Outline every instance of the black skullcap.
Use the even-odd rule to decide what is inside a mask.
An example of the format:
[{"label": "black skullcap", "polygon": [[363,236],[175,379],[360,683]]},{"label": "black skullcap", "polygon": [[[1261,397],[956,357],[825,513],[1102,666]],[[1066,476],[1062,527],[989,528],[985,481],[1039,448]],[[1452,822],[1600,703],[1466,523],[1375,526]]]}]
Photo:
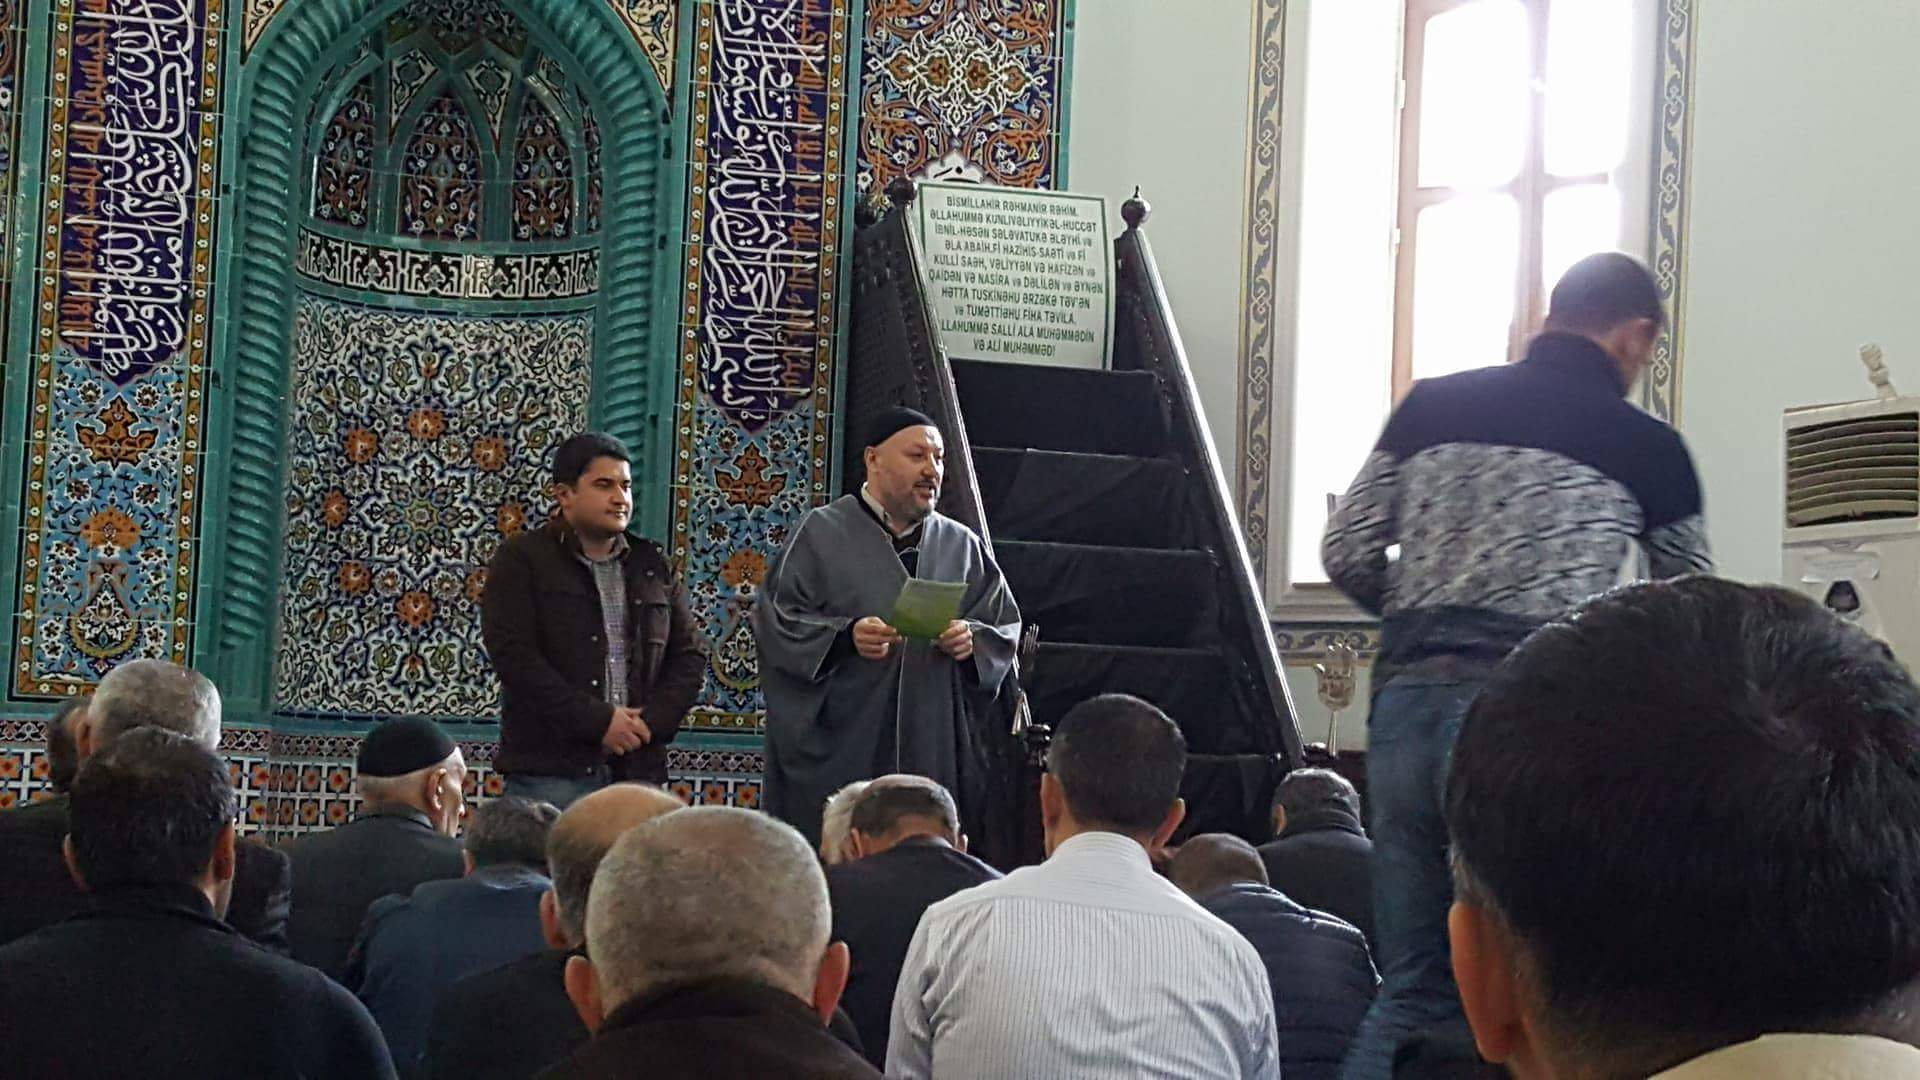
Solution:
[{"label": "black skullcap", "polygon": [[878,446],[902,430],[912,427],[932,427],[938,430],[938,426],[933,419],[921,411],[902,405],[896,405],[885,410],[871,422],[864,447]]},{"label": "black skullcap", "polygon": [[456,748],[454,741],[436,723],[418,718],[404,718],[386,721],[369,732],[364,738],[358,755],[357,766],[360,775],[381,778],[402,776],[440,763],[450,757]]}]

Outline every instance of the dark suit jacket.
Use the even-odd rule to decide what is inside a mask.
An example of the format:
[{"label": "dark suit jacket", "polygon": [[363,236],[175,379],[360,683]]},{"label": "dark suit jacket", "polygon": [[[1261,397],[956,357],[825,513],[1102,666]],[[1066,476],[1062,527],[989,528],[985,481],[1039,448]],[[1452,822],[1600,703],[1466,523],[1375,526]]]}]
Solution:
[{"label": "dark suit jacket", "polygon": [[[564,989],[564,968],[573,952],[547,951],[459,980],[440,994],[430,1026],[423,1074],[435,1080],[525,1080],[569,1055],[590,1036]],[[830,1034],[857,1053],[863,1052],[859,1034],[843,1009],[837,1009],[827,1027]],[[511,1016],[512,1024],[502,1024],[499,1018]]]},{"label": "dark suit jacket", "polygon": [[1281,836],[1258,849],[1267,868],[1271,886],[1307,908],[1329,912],[1361,929],[1371,944],[1373,940],[1372,862],[1373,846],[1355,816],[1343,809],[1329,808],[1289,821]]},{"label": "dark suit jacket", "polygon": [[558,513],[545,527],[515,536],[499,546],[489,567],[482,605],[484,645],[503,686],[500,743],[494,765],[503,774],[582,776],[607,763],[616,778],[666,783],[666,752],[704,680],[706,667],[684,591],[659,545],[630,534],[624,564],[629,647],[627,702],[642,709],[653,739],[646,747],[610,759],[600,743],[613,714],[603,692],[608,648],[599,593],[591,570],[581,561],[579,540]]},{"label": "dark suit jacket", "polygon": [[369,812],[337,828],[300,837],[282,846],[292,865],[293,901],[289,930],[292,957],[340,979],[349,950],[365,921],[368,906],[385,895],[407,895],[423,882],[460,877],[464,871],[460,842],[436,831],[424,814],[405,808]]},{"label": "dark suit jacket", "polygon": [[563,1061],[539,1075],[542,1080],[611,1080],[675,1076],[699,1076],[706,1080],[760,1080],[770,1077],[804,1080],[879,1080],[881,1073],[827,1032],[811,1008],[785,991],[741,980],[717,980],[673,989],[627,1003],[614,1010],[592,1040]]},{"label": "dark suit jacket", "polygon": [[86,1078],[385,1078],[394,1076],[388,1052],[369,1014],[348,992],[310,968],[264,951],[212,917],[206,897],[184,886],[171,888],[112,890],[100,895],[89,911],[0,949],[0,1017],[4,1017],[6,1046],[0,1070],[8,1076]]},{"label": "dark suit jacket", "polygon": [[826,874],[833,914],[833,939],[847,942],[852,958],[850,976],[841,1004],[856,1025],[868,1060],[883,1069],[887,1051],[892,1002],[908,947],[921,917],[929,906],[963,889],[1002,877],[998,872],[977,859],[929,838],[912,838],[880,854],[827,868]]},{"label": "dark suit jacket", "polygon": [[1374,998],[1379,980],[1362,935],[1352,924],[1300,906],[1276,890],[1250,881],[1231,885],[1198,898],[1200,905],[1232,926],[1254,945],[1270,975],[1282,1076],[1289,1080],[1335,1080],[1351,1041]]},{"label": "dark suit jacket", "polygon": [[[522,866],[503,865],[483,868],[464,878],[421,884],[408,897],[388,896],[369,906],[365,931],[347,965],[346,984],[358,994],[381,1028],[401,1075],[418,1074],[438,994],[460,979],[545,950],[538,903],[551,884],[543,874]],[[517,1022],[512,1014],[494,1018],[501,1023]]]},{"label": "dark suit jacket", "polygon": [[570,952],[549,950],[461,979],[442,992],[434,1009],[427,1042],[424,1074],[438,1080],[524,1080],[561,1060],[587,1040],[589,1034],[564,989],[564,971]]},{"label": "dark suit jacket", "polygon": [[[0,813],[0,851],[6,855],[5,873],[0,873],[0,944],[5,944],[82,911],[88,906],[86,897],[73,882],[64,859],[63,842],[69,827],[69,800],[65,795]],[[226,923],[253,941],[283,956],[288,951],[287,924],[289,915],[290,871],[285,855],[248,838],[237,845],[236,871]]]}]

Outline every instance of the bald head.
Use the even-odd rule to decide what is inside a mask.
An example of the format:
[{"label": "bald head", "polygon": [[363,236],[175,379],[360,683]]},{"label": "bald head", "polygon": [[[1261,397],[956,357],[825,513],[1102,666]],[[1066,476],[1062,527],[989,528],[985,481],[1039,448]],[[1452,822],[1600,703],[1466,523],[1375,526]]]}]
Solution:
[{"label": "bald head", "polygon": [[1224,833],[1210,833],[1192,838],[1181,846],[1167,873],[1174,884],[1192,897],[1198,898],[1230,885],[1245,882],[1266,885],[1269,881],[1265,866],[1256,849],[1242,838]]},{"label": "bald head", "polygon": [[586,939],[601,1009],[609,1013],[627,1001],[666,987],[718,978],[740,978],[781,989],[810,1002],[827,948],[831,921],[824,875],[806,841],[791,827],[763,814],[729,807],[697,807],[655,817],[621,835],[596,872],[587,906]]},{"label": "bald head", "polygon": [[129,730],[147,726],[158,727],[186,737],[213,751],[218,747],[221,729],[221,701],[215,686],[202,674],[180,665],[157,659],[140,659],[121,664],[102,678],[87,712],[88,745],[95,753]]},{"label": "bald head", "polygon": [[679,798],[658,787],[637,783],[616,783],[583,797],[572,804],[558,819],[548,836],[546,853],[559,928],[569,947],[577,947],[585,942],[585,928],[591,884],[602,861],[623,833],[653,818],[686,807]]}]

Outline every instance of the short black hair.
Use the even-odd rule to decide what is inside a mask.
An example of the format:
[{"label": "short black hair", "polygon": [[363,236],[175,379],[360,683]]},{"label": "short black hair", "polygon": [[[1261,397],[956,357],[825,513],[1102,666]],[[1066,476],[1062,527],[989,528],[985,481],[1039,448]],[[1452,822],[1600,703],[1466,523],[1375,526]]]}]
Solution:
[{"label": "short black hair", "polygon": [[1243,838],[1225,833],[1208,833],[1190,838],[1180,846],[1168,866],[1167,875],[1180,889],[1196,899],[1231,885],[1243,883],[1270,884],[1265,864],[1257,850]]},{"label": "short black hair", "polygon": [[1551,291],[1547,320],[1548,325],[1573,331],[1603,332],[1631,319],[1650,318],[1663,327],[1667,320],[1656,278],[1638,259],[1620,252],[1607,252],[1583,257],[1565,272]]},{"label": "short black hair", "polygon": [[611,435],[599,432],[587,432],[568,437],[555,451],[552,467],[552,479],[554,483],[570,486],[576,484],[596,459],[606,457],[630,464],[632,460],[629,450],[623,442]]},{"label": "short black hair", "polygon": [[195,740],[151,725],[128,732],[92,756],[78,769],[71,793],[69,832],[79,870],[92,891],[128,886],[162,886],[194,883],[205,874],[222,830],[236,820],[237,804],[226,763]]},{"label": "short black hair", "polygon": [[1274,807],[1284,811],[1290,820],[1330,808],[1341,808],[1357,816],[1360,812],[1359,796],[1351,782],[1333,770],[1321,768],[1301,768],[1288,773],[1281,781],[1275,793]]},{"label": "short black hair", "polygon": [[890,833],[902,818],[917,817],[937,821],[948,834],[957,835],[960,829],[957,807],[952,796],[944,787],[930,781],[926,783],[890,783],[870,784],[856,800],[850,816],[851,828],[867,836],[878,837]]},{"label": "short black hair", "polygon": [[1718,1046],[1775,1031],[1859,1030],[1920,981],[1920,689],[1885,645],[1792,591],[1696,577],[1621,589],[1536,632],[1499,667],[1469,710],[1453,753],[1445,803],[1462,900],[1486,911],[1522,943],[1551,1025],[1595,1054],[1639,1048],[1649,1057],[1612,1066],[1639,1075]]},{"label": "short black hair", "polygon": [[69,791],[79,766],[78,748],[71,722],[75,715],[87,707],[91,699],[89,695],[81,695],[64,701],[48,720],[46,737],[49,782],[54,791],[62,793]]},{"label": "short black hair", "polygon": [[1185,739],[1178,727],[1162,710],[1139,698],[1123,694],[1102,694],[1071,708],[1055,727],[1047,758],[1048,768],[1061,787],[1069,809],[1078,823],[1134,832],[1158,829],[1179,794],[1187,753]]},{"label": "short black hair", "polygon": [[547,838],[561,811],[551,803],[514,796],[502,796],[484,803],[475,810],[467,824],[464,845],[476,868],[498,865],[519,865],[547,872]]}]

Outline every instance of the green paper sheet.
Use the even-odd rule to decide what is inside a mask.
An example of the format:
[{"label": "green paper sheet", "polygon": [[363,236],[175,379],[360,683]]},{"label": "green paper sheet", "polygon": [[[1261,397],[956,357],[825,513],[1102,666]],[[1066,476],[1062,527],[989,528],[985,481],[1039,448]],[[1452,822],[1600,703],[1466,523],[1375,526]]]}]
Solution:
[{"label": "green paper sheet", "polygon": [[910,579],[905,582],[897,599],[889,623],[906,638],[931,641],[938,638],[958,616],[967,586],[965,582],[947,582]]}]

